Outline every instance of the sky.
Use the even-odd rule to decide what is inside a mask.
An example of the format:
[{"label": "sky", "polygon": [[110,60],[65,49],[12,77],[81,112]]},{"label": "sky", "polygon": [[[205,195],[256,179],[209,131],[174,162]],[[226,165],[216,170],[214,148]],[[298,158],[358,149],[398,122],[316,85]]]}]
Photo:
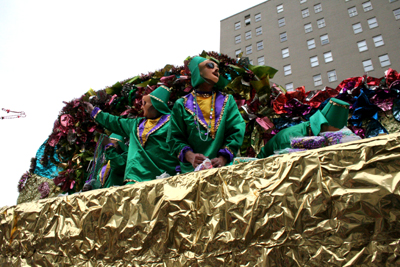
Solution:
[{"label": "sky", "polygon": [[263,2],[259,0],[236,1],[220,0],[185,1],[181,0],[167,1],[156,0],[144,1],[133,0],[129,1],[75,0],[66,1],[22,0],[0,0],[0,117],[9,115],[1,108],[26,112],[26,118],[0,120],[0,138],[1,142],[0,155],[0,207],[15,205],[18,197],[17,185],[20,178],[30,168],[30,160],[52,131],[53,124],[64,105],[62,101],[69,101],[84,94],[90,89],[99,90],[131,77],[163,68],[166,64],[181,65],[186,57],[197,55],[204,50],[219,52],[220,38],[220,21],[230,16]]}]

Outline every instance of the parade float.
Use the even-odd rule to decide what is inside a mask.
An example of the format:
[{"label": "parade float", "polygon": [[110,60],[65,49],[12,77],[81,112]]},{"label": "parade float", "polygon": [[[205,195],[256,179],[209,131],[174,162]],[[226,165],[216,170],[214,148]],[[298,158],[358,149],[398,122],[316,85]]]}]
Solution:
[{"label": "parade float", "polygon": [[[345,266],[349,265],[390,266],[399,264],[400,234],[399,220],[400,214],[399,177],[400,161],[400,74],[389,68],[381,78],[365,76],[348,78],[335,87],[309,92],[302,86],[289,92],[272,80],[277,70],[267,66],[251,66],[245,58],[238,60],[213,52],[203,52],[201,56],[210,58],[219,63],[220,73],[231,82],[224,89],[225,93],[233,95],[246,124],[246,136],[234,165],[221,168],[189,173],[131,185],[81,192],[83,185],[96,175],[96,164],[100,159],[96,150],[99,135],[107,132],[91,120],[83,108],[82,101],[89,101],[109,113],[129,118],[140,116],[141,98],[162,83],[172,89],[169,105],[192,90],[187,62],[182,66],[166,65],[163,69],[124,80],[102,90],[90,90],[79,98],[66,102],[56,121],[52,132],[32,160],[31,169],[22,176],[18,184],[19,196],[18,205],[0,209],[0,261],[1,265],[80,266],[206,266],[210,265],[233,266],[309,266],[322,265]],[[308,120],[310,116],[323,107],[332,96],[351,104],[348,128],[363,140],[254,160],[245,160],[255,157],[266,142],[280,130]]]}]

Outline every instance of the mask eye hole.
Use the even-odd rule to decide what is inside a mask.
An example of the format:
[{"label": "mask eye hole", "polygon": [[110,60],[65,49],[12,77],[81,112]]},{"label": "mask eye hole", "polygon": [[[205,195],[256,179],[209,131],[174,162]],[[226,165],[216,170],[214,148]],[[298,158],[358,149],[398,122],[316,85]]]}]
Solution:
[{"label": "mask eye hole", "polygon": [[212,69],[214,69],[215,66],[214,63],[209,62],[205,64],[207,68]]}]

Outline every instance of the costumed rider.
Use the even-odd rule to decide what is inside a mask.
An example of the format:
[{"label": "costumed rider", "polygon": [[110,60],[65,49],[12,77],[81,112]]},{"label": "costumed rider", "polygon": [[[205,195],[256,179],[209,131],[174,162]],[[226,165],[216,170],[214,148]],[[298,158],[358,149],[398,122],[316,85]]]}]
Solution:
[{"label": "costumed rider", "polygon": [[115,185],[119,186],[123,184],[128,152],[128,148],[125,143],[123,137],[114,133],[109,136],[109,138],[105,137],[103,142],[105,151],[105,157],[106,163],[100,171],[99,176],[99,180],[101,184],[101,188],[108,188]]},{"label": "costumed rider", "polygon": [[167,105],[170,95],[170,89],[163,84],[148,95],[143,96],[142,103],[143,117],[133,118],[123,118],[106,113],[101,111],[98,107],[94,108],[90,103],[85,102],[85,107],[95,121],[110,131],[130,139],[127,162],[125,171],[124,184],[132,184],[138,182],[153,180],[158,176],[176,175],[175,168],[179,164],[176,158],[170,155],[166,141],[168,128],[170,121],[170,110]]},{"label": "costumed rider", "polygon": [[349,112],[349,104],[341,100],[335,98],[331,98],[322,111],[319,110],[311,116],[309,121],[298,124],[280,131],[271,139],[267,143],[261,150],[257,157],[258,158],[264,158],[272,155],[276,152],[291,147],[291,139],[295,137],[317,136],[321,133],[338,131],[347,125],[347,123]]},{"label": "costumed rider", "polygon": [[231,162],[239,149],[243,142],[245,130],[245,123],[232,96],[221,93],[218,89],[223,89],[229,82],[220,75],[217,63],[202,57],[195,57],[189,62],[189,67],[191,74],[191,83],[194,89],[191,93],[177,100],[174,105],[171,115],[170,129],[167,140],[171,153],[179,159],[182,174],[192,171],[207,158],[210,159],[213,167],[219,167],[224,166]]}]

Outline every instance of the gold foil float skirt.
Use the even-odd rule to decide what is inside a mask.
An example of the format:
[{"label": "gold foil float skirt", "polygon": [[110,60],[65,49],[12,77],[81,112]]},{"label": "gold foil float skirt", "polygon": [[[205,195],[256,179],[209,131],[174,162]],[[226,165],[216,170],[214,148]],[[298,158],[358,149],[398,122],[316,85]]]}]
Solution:
[{"label": "gold foil float skirt", "polygon": [[96,190],[65,197],[51,198],[0,209],[0,265],[5,266],[33,265],[38,266],[283,266],[344,266],[353,265],[376,266],[395,266],[400,264],[400,198],[399,194],[400,168],[400,134],[393,134],[309,151],[276,156],[247,163],[171,177],[166,179],[107,189]]}]

